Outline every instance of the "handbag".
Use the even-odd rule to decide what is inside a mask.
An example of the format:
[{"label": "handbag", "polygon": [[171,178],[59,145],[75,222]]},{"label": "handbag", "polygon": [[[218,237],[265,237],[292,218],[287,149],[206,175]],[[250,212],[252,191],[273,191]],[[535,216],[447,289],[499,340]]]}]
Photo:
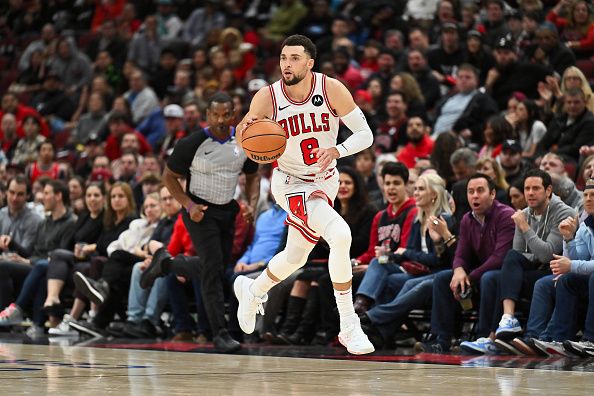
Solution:
[{"label": "handbag", "polygon": [[429,267],[425,265],[415,261],[409,260],[403,260],[398,264],[403,268],[405,272],[411,275],[416,276],[429,274],[431,271]]}]

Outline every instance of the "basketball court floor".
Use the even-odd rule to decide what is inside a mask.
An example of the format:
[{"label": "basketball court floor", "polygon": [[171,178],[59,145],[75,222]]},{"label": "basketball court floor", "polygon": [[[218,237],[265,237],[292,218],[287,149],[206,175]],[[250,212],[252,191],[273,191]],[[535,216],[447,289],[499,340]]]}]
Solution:
[{"label": "basketball court floor", "polygon": [[213,354],[212,345],[130,340],[63,340],[58,343],[44,339],[36,340],[37,344],[20,334],[0,333],[0,395],[24,394],[93,395],[115,394],[120,395],[293,395],[394,395],[398,394],[435,395],[530,395],[534,394],[577,395],[594,395],[594,359],[550,358],[524,358],[505,356],[487,357],[401,353],[403,351],[386,350],[362,357],[350,356],[340,347],[287,347],[248,343],[238,355]]}]

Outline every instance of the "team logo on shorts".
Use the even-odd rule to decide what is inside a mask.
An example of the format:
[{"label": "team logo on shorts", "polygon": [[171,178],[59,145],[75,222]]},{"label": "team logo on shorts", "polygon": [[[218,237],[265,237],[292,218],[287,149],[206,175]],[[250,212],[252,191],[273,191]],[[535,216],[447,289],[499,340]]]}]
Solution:
[{"label": "team logo on shorts", "polygon": [[323,102],[323,97],[320,95],[314,95],[312,99],[312,104],[317,107],[318,107],[322,105],[324,101]]}]

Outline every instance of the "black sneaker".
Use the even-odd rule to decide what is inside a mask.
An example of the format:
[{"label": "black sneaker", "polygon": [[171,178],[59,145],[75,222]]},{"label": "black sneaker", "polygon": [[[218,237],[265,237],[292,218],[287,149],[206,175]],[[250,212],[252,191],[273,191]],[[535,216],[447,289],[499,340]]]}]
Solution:
[{"label": "black sneaker", "polygon": [[75,272],[73,279],[77,290],[87,297],[90,300],[94,303],[99,305],[103,304],[109,295],[109,286],[105,280],[101,279],[96,281],[92,279],[87,277],[80,272]]},{"label": "black sneaker", "polygon": [[524,353],[520,352],[516,347],[511,344],[511,340],[510,342],[505,341],[501,339],[497,338],[494,342],[496,346],[501,352],[512,355],[524,356]]},{"label": "black sneaker", "polygon": [[233,353],[239,351],[241,348],[241,344],[230,336],[230,335],[226,329],[221,329],[218,333],[213,339],[214,346],[216,352],[225,353]]},{"label": "black sneaker", "polygon": [[140,285],[143,289],[147,289],[151,287],[156,279],[164,275],[163,266],[164,260],[171,260],[171,256],[166,247],[161,247],[154,253],[151,262],[147,268],[142,273],[140,281]]},{"label": "black sneaker", "polygon": [[416,352],[423,352],[428,353],[443,354],[449,352],[450,348],[443,345],[440,342],[434,341],[430,342],[419,342],[415,343],[415,347],[414,348]]},{"label": "black sneaker", "polygon": [[121,321],[114,321],[109,324],[105,330],[109,335],[114,337],[117,338],[122,338],[126,337],[125,331],[124,333],[126,323],[125,323]]},{"label": "black sneaker", "polygon": [[136,338],[156,338],[157,332],[155,327],[148,319],[144,319],[140,322],[126,322],[124,329],[124,334],[131,337]]},{"label": "black sneaker", "polygon": [[105,330],[98,327],[92,322],[77,321],[73,320],[68,324],[73,328],[78,331],[82,333],[87,334],[93,337],[104,337],[108,335]]}]

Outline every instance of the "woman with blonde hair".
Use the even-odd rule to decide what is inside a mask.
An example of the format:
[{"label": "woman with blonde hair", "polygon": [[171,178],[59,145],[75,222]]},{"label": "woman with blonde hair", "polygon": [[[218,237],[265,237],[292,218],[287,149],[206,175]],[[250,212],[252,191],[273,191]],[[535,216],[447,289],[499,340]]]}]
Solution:
[{"label": "woman with blonde hair", "polygon": [[478,159],[476,166],[477,172],[483,173],[491,178],[494,182],[496,186],[496,199],[500,202],[509,205],[509,199],[507,193],[509,186],[505,178],[505,172],[495,158],[484,156]]},{"label": "woman with blonde hair", "polygon": [[[410,311],[416,309],[422,309],[430,302],[432,294],[432,285],[435,273],[447,268],[451,263],[455,252],[456,238],[453,231],[454,222],[448,202],[448,196],[445,181],[435,173],[426,173],[421,175],[415,184],[414,196],[417,208],[417,216],[411,228],[410,234],[406,247],[397,249],[393,260],[409,273],[402,276],[389,276],[387,290],[394,290],[398,292],[393,296],[386,296],[389,302],[376,305],[365,313],[361,318],[364,330],[376,347],[382,347],[389,337],[393,336],[407,318]],[[368,267],[368,273],[372,268],[374,262]]]},{"label": "woman with blonde hair", "polygon": [[553,112],[558,113],[563,110],[563,99],[565,92],[570,89],[575,88],[581,88],[586,98],[586,107],[592,112],[594,112],[594,95],[587,79],[581,70],[575,66],[571,66],[564,70],[560,85],[557,78],[550,76],[546,78],[546,82],[540,82],[538,88],[541,98],[544,102],[545,111],[550,110],[552,105]]}]

